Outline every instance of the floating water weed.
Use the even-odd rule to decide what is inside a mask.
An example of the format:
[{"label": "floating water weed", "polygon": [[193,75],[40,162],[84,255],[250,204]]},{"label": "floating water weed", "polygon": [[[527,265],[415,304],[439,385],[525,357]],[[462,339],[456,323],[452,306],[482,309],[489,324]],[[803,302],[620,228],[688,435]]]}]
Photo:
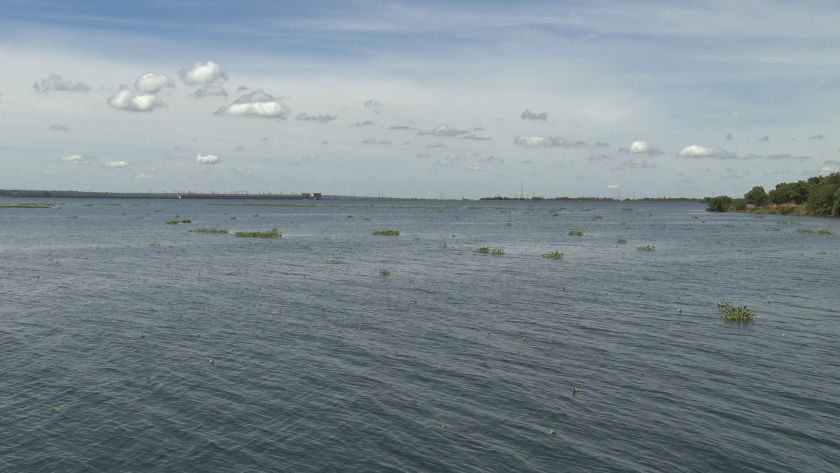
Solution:
[{"label": "floating water weed", "polygon": [[504,225],[507,227],[511,227],[512,225],[512,223],[510,222],[508,222]]},{"label": "floating water weed", "polygon": [[618,242],[618,244],[626,244],[629,242],[625,239],[619,239]]},{"label": "floating water weed", "polygon": [[627,222],[626,221],[622,221],[621,223],[620,221],[620,225],[625,226],[627,225]]},{"label": "floating water weed", "polygon": [[180,223],[179,220],[169,220],[164,223],[166,224],[178,224]]},{"label": "floating water weed", "polygon": [[637,250],[644,251],[655,251],[656,247],[655,246],[651,246],[647,245],[649,246],[643,246],[637,247]]},{"label": "floating water weed", "polygon": [[199,228],[189,229],[188,232],[208,234],[225,234],[229,233],[227,229],[221,228],[213,227],[211,228]]},{"label": "floating water weed", "polygon": [[209,359],[209,363],[211,364],[214,364],[214,359]]},{"label": "floating water weed", "polygon": [[490,253],[490,254],[495,255],[502,255],[504,254],[504,250],[501,248],[493,248]]},{"label": "floating water weed", "polygon": [[573,394],[577,394],[579,389],[574,386],[572,386],[573,392]]},{"label": "floating water weed", "polygon": [[724,228],[732,228],[735,226],[731,224],[722,224],[721,226]]},{"label": "floating water weed", "polygon": [[261,238],[277,238],[282,236],[280,232],[274,227],[271,231],[253,231],[249,232],[239,231],[234,233],[235,238],[236,237]]},{"label": "floating water weed", "polygon": [[584,233],[581,231],[571,231],[567,234],[570,236],[583,236]]},{"label": "floating water weed", "polygon": [[590,218],[592,219],[590,220],[594,221],[603,219],[604,217],[600,215],[596,215]]},{"label": "floating water weed", "polygon": [[56,406],[52,406],[51,408],[51,412],[56,412],[58,411],[58,407]]},{"label": "floating water weed", "polygon": [[141,333],[140,336],[140,338],[145,338],[145,333]]},{"label": "floating water weed", "polygon": [[182,222],[180,223],[189,224],[187,223],[192,223],[190,219],[184,219],[180,221]]},{"label": "floating water weed", "polygon": [[0,204],[0,209],[5,208],[11,209],[12,208],[51,208],[55,205],[51,203],[17,203],[15,204]]},{"label": "floating water weed", "polygon": [[727,301],[719,301],[717,305],[721,318],[728,321],[743,322],[749,322],[755,319],[755,312],[746,306],[741,307],[733,306]]},{"label": "floating water weed", "polygon": [[620,210],[625,211],[633,211],[633,208],[623,208]]},{"label": "floating water weed", "polygon": [[68,218],[78,218],[78,216],[76,215],[69,215]]},{"label": "floating water weed", "polygon": [[563,253],[558,253],[560,252],[556,250],[550,253],[542,254],[543,259],[544,258],[553,259],[562,259],[563,257]]},{"label": "floating water weed", "polygon": [[491,250],[490,247],[485,247],[479,247],[478,249],[472,250],[473,252],[483,254],[489,254]]},{"label": "floating water weed", "polygon": [[444,242],[438,245],[439,248],[448,248],[448,246],[446,242]]},{"label": "floating water weed", "polygon": [[376,230],[372,232],[372,235],[383,236],[398,236],[400,235],[400,231],[396,230],[392,230],[388,229],[390,230]]},{"label": "floating water weed", "polygon": [[347,215],[347,218],[353,218],[353,215]]},{"label": "floating water weed", "polygon": [[386,268],[382,267],[380,267],[379,271],[379,275],[385,277],[383,276],[388,276],[390,275],[390,271]]},{"label": "floating water weed", "polygon": [[550,435],[552,435],[556,436],[557,434],[557,433],[556,429],[550,429],[549,432]]},{"label": "floating water weed", "polygon": [[793,233],[806,234],[832,235],[833,233],[828,229],[817,230],[809,229],[800,229],[802,228],[798,229]]},{"label": "floating water weed", "polygon": [[150,247],[161,246],[159,243],[155,242],[151,242],[149,245]]}]

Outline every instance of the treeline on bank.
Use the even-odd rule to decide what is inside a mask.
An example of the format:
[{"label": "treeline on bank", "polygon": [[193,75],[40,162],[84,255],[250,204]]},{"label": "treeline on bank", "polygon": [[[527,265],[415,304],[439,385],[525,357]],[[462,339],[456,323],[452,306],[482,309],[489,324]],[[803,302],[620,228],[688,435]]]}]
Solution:
[{"label": "treeline on bank", "polygon": [[834,216],[840,216],[840,171],[824,176],[816,176],[790,183],[785,182],[777,184],[775,188],[768,192],[761,186],[756,186],[746,193],[743,198],[732,198],[728,196],[717,196],[708,199],[708,211],[724,212],[732,210],[737,211],[745,211],[751,205],[758,209],[763,208],[778,213],[792,213],[798,208],[804,208],[809,215]]}]

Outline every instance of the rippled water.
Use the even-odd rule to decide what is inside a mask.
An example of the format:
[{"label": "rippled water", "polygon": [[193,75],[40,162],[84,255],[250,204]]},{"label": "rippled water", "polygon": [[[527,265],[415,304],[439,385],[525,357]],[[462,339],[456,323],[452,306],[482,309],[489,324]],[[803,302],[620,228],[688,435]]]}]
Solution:
[{"label": "rippled water", "polygon": [[[393,470],[417,471],[836,471],[840,458],[840,385],[838,262],[838,219],[705,213],[701,204],[445,202],[322,202],[316,205],[246,206],[230,201],[66,200],[53,209],[0,209],[0,471],[164,470],[295,471]],[[718,318],[716,303],[723,299],[753,308],[759,317],[751,324],[725,323]],[[284,234],[278,239],[235,238],[232,231],[276,229]],[[228,227],[229,235],[188,234],[189,227]],[[470,250],[483,246],[504,248],[504,256],[482,255]],[[797,228],[831,229],[835,235],[796,234]],[[371,236],[373,230],[400,229],[398,237]],[[565,254],[560,261],[540,257],[553,249]],[[192,224],[164,225],[176,215]]]}]

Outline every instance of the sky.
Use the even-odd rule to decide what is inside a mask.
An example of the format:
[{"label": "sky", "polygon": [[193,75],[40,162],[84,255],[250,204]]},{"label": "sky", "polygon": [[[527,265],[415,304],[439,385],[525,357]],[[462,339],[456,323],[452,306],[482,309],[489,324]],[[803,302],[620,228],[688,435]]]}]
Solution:
[{"label": "sky", "polygon": [[724,194],[740,196],[757,184],[771,190],[776,184],[840,170],[840,3],[808,1],[458,1],[358,1],[320,2],[139,0],[134,2],[92,1],[0,0],[0,188],[144,192],[318,192],[335,195],[435,198],[476,198],[487,196],[699,197]]}]

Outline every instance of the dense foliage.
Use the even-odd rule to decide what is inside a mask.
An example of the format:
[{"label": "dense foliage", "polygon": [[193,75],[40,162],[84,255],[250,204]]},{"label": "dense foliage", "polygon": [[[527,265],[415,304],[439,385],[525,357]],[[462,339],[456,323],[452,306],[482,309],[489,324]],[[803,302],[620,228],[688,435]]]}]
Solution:
[{"label": "dense foliage", "polygon": [[745,210],[748,203],[758,207],[769,205],[783,206],[788,205],[804,205],[809,213],[815,215],[840,216],[840,171],[828,175],[811,177],[806,181],[802,180],[790,183],[780,183],[767,193],[762,186],[756,186],[744,195],[744,199],[733,199],[728,196],[718,196],[708,199],[708,211],[726,212],[731,209],[738,210]]}]

